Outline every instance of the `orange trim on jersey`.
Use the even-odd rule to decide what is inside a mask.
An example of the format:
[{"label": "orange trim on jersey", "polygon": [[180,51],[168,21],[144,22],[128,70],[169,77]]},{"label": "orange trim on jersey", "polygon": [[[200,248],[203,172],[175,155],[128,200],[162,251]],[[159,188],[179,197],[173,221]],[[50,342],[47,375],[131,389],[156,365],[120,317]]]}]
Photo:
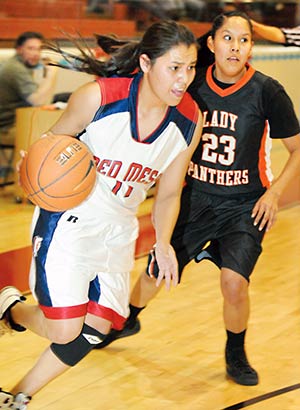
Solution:
[{"label": "orange trim on jersey", "polygon": [[266,123],[263,134],[261,142],[261,144],[259,152],[259,163],[258,161],[259,176],[262,184],[264,188],[269,188],[271,183],[267,175],[267,157],[270,156],[270,152],[267,151],[266,147],[266,143],[269,133],[269,126],[267,120]]},{"label": "orange trim on jersey", "polygon": [[112,322],[112,328],[119,330],[123,329],[126,318],[118,314],[117,312],[110,308],[104,306],[92,301],[90,301],[88,305],[88,313],[90,313],[103,318],[111,322]]},{"label": "orange trim on jersey", "polygon": [[85,316],[87,312],[87,303],[85,304],[68,307],[50,307],[42,305],[38,305],[43,312],[46,318],[51,319],[68,319],[80,317]]},{"label": "orange trim on jersey", "polygon": [[252,78],[256,70],[248,63],[246,63],[247,70],[244,76],[237,82],[231,86],[225,89],[220,88],[215,82],[213,79],[213,69],[215,65],[215,64],[211,65],[207,70],[206,76],[206,80],[209,86],[214,92],[222,97],[225,97],[230,95],[242,88]]}]

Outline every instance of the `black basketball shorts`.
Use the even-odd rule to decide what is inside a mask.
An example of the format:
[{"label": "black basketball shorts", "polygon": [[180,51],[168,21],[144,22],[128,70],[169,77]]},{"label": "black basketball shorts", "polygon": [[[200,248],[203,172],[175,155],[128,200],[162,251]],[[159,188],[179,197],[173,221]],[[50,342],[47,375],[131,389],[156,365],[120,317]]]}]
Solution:
[{"label": "black basketball shorts", "polygon": [[[185,187],[182,194],[180,212],[172,237],[171,243],[176,253],[178,261],[180,280],[184,268],[190,261],[195,259],[199,253],[208,242],[211,242],[215,254],[218,253],[217,258],[219,267],[228,268],[240,274],[248,280],[254,268],[262,249],[261,243],[264,235],[264,231],[259,231],[258,226],[254,226],[251,216],[252,210],[259,197],[251,198],[242,195],[237,198],[231,198],[216,196],[200,192],[196,192],[188,187]],[[147,274],[158,275],[158,268],[155,259],[155,252],[151,251],[148,258]]]}]

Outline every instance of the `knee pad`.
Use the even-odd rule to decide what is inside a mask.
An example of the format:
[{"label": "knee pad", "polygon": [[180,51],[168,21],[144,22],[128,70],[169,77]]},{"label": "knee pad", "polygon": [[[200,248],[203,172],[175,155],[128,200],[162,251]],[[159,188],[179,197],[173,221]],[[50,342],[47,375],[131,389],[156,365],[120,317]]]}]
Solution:
[{"label": "knee pad", "polygon": [[106,336],[95,329],[91,327],[86,324],[84,324],[80,334],[77,338],[70,342],[66,344],[62,344],[52,343],[50,347],[53,353],[64,363],[69,366],[74,366],[92,350],[95,346],[103,341]]}]

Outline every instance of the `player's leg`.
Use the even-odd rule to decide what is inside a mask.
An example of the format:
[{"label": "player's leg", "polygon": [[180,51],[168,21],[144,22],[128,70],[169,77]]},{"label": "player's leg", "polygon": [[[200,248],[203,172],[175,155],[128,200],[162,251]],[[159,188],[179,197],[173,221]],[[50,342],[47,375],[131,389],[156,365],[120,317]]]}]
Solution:
[{"label": "player's leg", "polygon": [[[88,312],[94,314],[101,315],[101,317],[110,321],[111,323],[111,330],[102,342],[94,346],[95,349],[100,349],[106,346],[117,338],[124,326],[129,315],[129,309],[128,304],[129,300],[130,278],[130,273],[128,272],[111,273],[103,272],[98,273],[99,282],[101,285],[101,293],[97,301],[97,292],[93,292],[94,300],[90,300]],[[87,316],[87,323],[94,325],[93,321],[91,321],[91,317]]]},{"label": "player's leg", "polygon": [[48,319],[38,305],[30,305],[25,302],[25,298],[19,290],[11,286],[7,286],[0,291],[0,319],[1,329],[9,331],[14,330],[19,332],[28,329],[35,333],[52,341],[61,342],[68,342],[78,335],[82,327],[83,317],[73,318],[69,320],[56,320]]},{"label": "player's leg", "polygon": [[[31,396],[53,379],[67,370],[70,366],[75,364],[88,353],[92,349],[94,345],[85,335],[91,333],[95,343],[95,335],[99,338],[97,343],[104,339],[103,335],[99,334],[93,330],[82,326],[84,317],[56,320],[47,319],[42,313],[43,320],[38,321],[42,331],[38,332],[54,342],[42,355],[36,364],[8,394],[7,400],[11,399],[17,409],[22,405],[21,409],[25,409],[26,404]],[[32,310],[22,301],[20,292],[11,287],[6,287],[0,294],[0,306],[2,321],[7,321],[7,325],[18,332],[20,327],[26,326],[30,329],[31,320],[26,320],[26,314],[30,314]],[[35,323],[32,330],[39,326]],[[4,408],[1,405],[1,396],[0,399],[0,408]],[[4,404],[6,399],[2,397]]]},{"label": "player's leg", "polygon": [[[30,396],[34,394],[51,380],[66,371],[69,367],[77,364],[93,348],[94,344],[103,340],[104,335],[87,325],[83,324],[87,310],[88,301],[87,297],[91,278],[87,276],[88,266],[84,264],[83,258],[80,259],[81,265],[73,260],[72,255],[67,255],[67,250],[60,250],[60,246],[55,250],[62,251],[61,256],[47,245],[47,270],[41,262],[32,282],[32,289],[38,300],[38,307],[42,312],[38,324],[33,324],[42,328],[39,334],[47,337],[54,343],[45,351],[36,364],[12,390],[14,394],[21,390],[25,395]],[[15,324],[21,324],[35,330],[28,316],[29,311],[19,295],[14,296],[10,293],[2,304],[6,310],[10,310],[10,316]],[[40,257],[37,251],[36,260]],[[36,251],[43,250],[42,246]],[[69,301],[74,302],[71,306]]]},{"label": "player's leg", "polygon": [[163,286],[163,281],[158,288],[156,285],[156,281],[159,272],[158,267],[156,260],[155,253],[155,249],[152,249],[149,254],[148,258],[148,262],[146,270],[140,275],[133,288],[131,292],[129,308],[130,312],[124,328],[118,335],[120,337],[124,337],[129,336],[136,333],[140,330],[140,323],[137,317],[140,313],[150,302],[158,294],[160,290]]},{"label": "player's leg", "polygon": [[161,282],[160,286],[156,286],[156,277],[147,273],[143,272],[139,277],[134,286],[131,292],[130,299],[130,303],[129,307],[130,309],[130,313],[128,318],[126,322],[126,327],[133,328],[138,315],[150,302],[150,301],[156,297],[163,285]]},{"label": "player's leg", "polygon": [[[44,321],[47,335],[54,335],[52,339],[53,343],[45,351],[33,367],[11,391],[14,400],[20,400],[19,392],[23,392],[23,396],[28,398],[33,395],[52,380],[62,374],[72,366],[74,366],[92,350],[95,344],[100,343],[108,332],[111,326],[109,321],[100,317],[93,318],[93,315],[89,313],[87,317],[83,316],[65,319],[61,318],[55,320],[44,317]],[[43,314],[51,316],[60,314],[68,316],[68,312],[72,311],[74,316],[74,308],[78,313],[84,308],[85,314],[88,309],[88,304],[80,303],[81,299],[78,299],[78,305],[74,307],[65,307],[61,308],[55,307],[50,307],[44,308]],[[14,293],[6,293],[6,298],[2,305],[9,309],[8,303],[12,304],[10,310],[14,310],[25,305],[20,299],[15,304],[12,295]],[[96,326],[94,326],[83,323],[85,319],[89,319],[90,323]],[[12,312],[11,316],[15,322],[18,316]],[[17,292],[15,298],[20,297]],[[104,329],[104,333],[100,333],[102,329]],[[19,318],[23,315],[19,313]],[[19,407],[23,409],[27,407]]]},{"label": "player's leg", "polygon": [[[213,225],[214,215],[209,210],[211,200],[204,195],[199,195],[185,188],[181,200],[181,209],[172,238],[171,243],[176,253],[179,266],[179,282],[181,279],[182,271],[187,264],[198,255],[203,246],[210,238],[213,233]],[[139,277],[133,288],[130,296],[129,311],[129,316],[123,329],[118,331],[113,329],[102,343],[96,346],[95,349],[100,349],[110,344],[117,339],[130,336],[140,332],[141,326],[138,317],[143,310],[158,293],[163,285],[156,287],[156,280],[159,271],[155,256],[155,248],[149,252],[146,270]]]},{"label": "player's leg", "polygon": [[[50,381],[67,370],[70,366],[75,364],[89,352],[93,348],[95,341],[95,333],[94,329],[90,329],[82,326],[84,320],[84,316],[75,318],[55,320],[47,318],[38,306],[29,306],[24,303],[24,298],[20,292],[14,287],[6,287],[0,293],[0,314],[1,322],[8,328],[19,331],[30,329],[42,336],[49,338],[53,342],[50,349],[46,350],[37,363],[11,391],[12,392],[0,393],[0,408],[7,408],[7,403],[13,404],[8,408],[12,408],[25,410],[28,403],[33,395]],[[99,337],[97,343],[104,339],[104,336],[96,332],[96,337]],[[92,333],[92,342],[85,334]],[[57,347],[57,352],[53,348]]]},{"label": "player's leg", "polygon": [[218,245],[218,252],[220,256],[221,264],[221,288],[223,296],[223,315],[227,338],[225,351],[226,367],[227,375],[237,383],[244,385],[256,385],[258,382],[258,374],[251,366],[248,361],[245,348],[245,339],[247,330],[249,314],[249,296],[248,292],[249,284],[249,280],[262,249],[261,244],[264,234],[263,230],[260,232],[257,227],[253,225],[253,221],[251,217],[252,209],[258,198],[249,199],[242,197],[236,198],[225,198],[221,201],[215,202],[214,207],[217,217],[216,222],[218,235],[217,239]]},{"label": "player's leg", "polygon": [[[11,391],[6,398],[0,395],[0,408],[4,408],[8,400],[10,400],[15,409],[26,409],[26,405],[30,400],[31,396],[43,387],[50,381],[67,370],[70,366],[75,364],[89,352],[93,348],[94,344],[92,343],[80,333],[80,329],[82,326],[83,318],[79,318],[66,320],[51,320],[44,318],[45,323],[49,324],[44,326],[46,336],[53,336],[54,343],[42,355],[36,364]],[[16,326],[20,326],[13,314],[9,315],[13,319],[14,329],[19,330]],[[25,306],[23,302],[17,302],[10,310]],[[58,354],[53,350],[53,346],[58,346],[60,349]],[[105,338],[101,334],[98,343]],[[79,336],[77,336],[78,331],[79,326]],[[28,323],[24,321],[23,325]],[[9,306],[5,313],[9,310]]]},{"label": "player's leg", "polygon": [[253,225],[248,228],[243,225],[244,232],[236,232],[225,237],[220,243],[223,266],[221,270],[221,288],[224,300],[223,307],[223,311],[224,323],[227,335],[227,339],[225,351],[226,369],[228,376],[238,384],[247,385],[257,385],[259,380],[257,373],[249,363],[246,353],[245,344],[245,338],[248,326],[249,312],[249,277],[261,252],[261,242],[263,235]]},{"label": "player's leg", "polygon": [[[99,343],[104,339],[105,335],[88,325],[84,324],[80,333],[76,338],[68,343],[63,344],[53,343],[46,349],[32,368],[11,391],[11,393],[16,396],[19,392],[24,392],[25,397],[32,396],[54,379],[81,361],[93,348],[95,344]],[[100,323],[98,327],[103,326]]]},{"label": "player's leg", "polygon": [[227,335],[227,340],[225,350],[226,371],[228,376],[238,384],[247,385],[256,385],[258,382],[258,374],[250,365],[246,355],[245,342],[245,337],[247,329],[249,316],[249,306],[248,281],[238,273],[226,268],[222,268],[221,273],[221,286],[224,299],[223,312],[224,323]]},{"label": "player's leg", "polygon": [[249,283],[243,276],[227,268],[221,268],[221,288],[224,300],[223,309],[224,322],[226,326],[226,329],[234,333],[241,333],[247,326],[249,315],[249,296],[248,291]]},{"label": "player's leg", "polygon": [[32,396],[52,380],[62,374],[71,367],[61,361],[53,352],[49,346],[42,354],[38,360],[35,364],[23,378],[11,389],[11,393],[15,395],[20,392],[26,392],[27,395]]},{"label": "player's leg", "polygon": [[[34,366],[12,390],[15,395],[19,392],[26,392],[26,396],[32,396],[51,381],[78,363],[93,349],[95,345],[101,343],[109,331],[112,323],[109,319],[111,314],[105,317],[106,308],[103,311],[97,302],[101,299],[98,277],[89,283],[88,293],[93,295],[95,301],[91,300],[86,304],[85,308],[86,316],[82,316],[78,318],[73,318],[56,320],[52,320],[53,324],[52,327],[61,325],[60,331],[63,336],[50,345],[43,353]],[[59,309],[49,308],[45,311],[51,316],[54,312],[59,313]],[[101,285],[101,295],[106,294],[106,284]],[[76,311],[81,311],[83,304],[78,303],[75,307]],[[68,314],[68,308],[65,307],[61,313]],[[121,325],[125,321],[125,317],[121,317]],[[78,333],[74,331],[80,325]],[[123,302],[123,305],[126,309],[128,305]],[[128,288],[129,279],[125,282]],[[98,315],[93,315],[93,310]],[[117,300],[121,299],[119,294]],[[115,278],[111,274],[112,280]],[[68,336],[72,335],[71,340]],[[62,330],[65,327],[67,331]],[[120,288],[123,287],[121,282]],[[78,299],[81,296],[77,295]]]},{"label": "player's leg", "polygon": [[129,309],[129,315],[127,319],[123,328],[119,330],[115,329],[111,329],[111,330],[103,342],[96,346],[95,345],[95,349],[101,349],[107,346],[117,339],[125,337],[131,336],[139,332],[141,329],[140,320],[139,322],[138,316],[141,312],[150,302],[158,293],[163,286],[163,281],[158,288],[156,285],[157,276],[150,276],[144,271],[139,277],[136,282],[130,296]]}]

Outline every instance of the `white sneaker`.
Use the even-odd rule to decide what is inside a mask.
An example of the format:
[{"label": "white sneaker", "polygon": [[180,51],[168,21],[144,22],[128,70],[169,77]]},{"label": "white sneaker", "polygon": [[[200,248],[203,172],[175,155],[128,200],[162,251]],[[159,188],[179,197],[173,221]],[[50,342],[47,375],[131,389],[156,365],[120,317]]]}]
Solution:
[{"label": "white sneaker", "polygon": [[10,309],[18,302],[22,302],[26,299],[18,289],[12,286],[7,286],[0,291],[0,336],[8,331],[14,330],[18,331],[22,331],[27,330],[23,326],[16,324],[12,319],[10,313]]},{"label": "white sneaker", "polygon": [[14,399],[13,404],[11,408],[11,409],[16,410],[26,410],[27,408],[27,404],[30,402],[31,398],[31,397],[24,393],[21,392],[14,396]]},{"label": "white sneaker", "polygon": [[13,405],[14,397],[11,393],[3,391],[0,388],[0,409],[9,409]]},{"label": "white sneaker", "polygon": [[31,397],[21,392],[14,396],[12,393],[4,391],[0,388],[0,409],[22,410],[26,410],[27,408],[27,404],[31,401]]}]

